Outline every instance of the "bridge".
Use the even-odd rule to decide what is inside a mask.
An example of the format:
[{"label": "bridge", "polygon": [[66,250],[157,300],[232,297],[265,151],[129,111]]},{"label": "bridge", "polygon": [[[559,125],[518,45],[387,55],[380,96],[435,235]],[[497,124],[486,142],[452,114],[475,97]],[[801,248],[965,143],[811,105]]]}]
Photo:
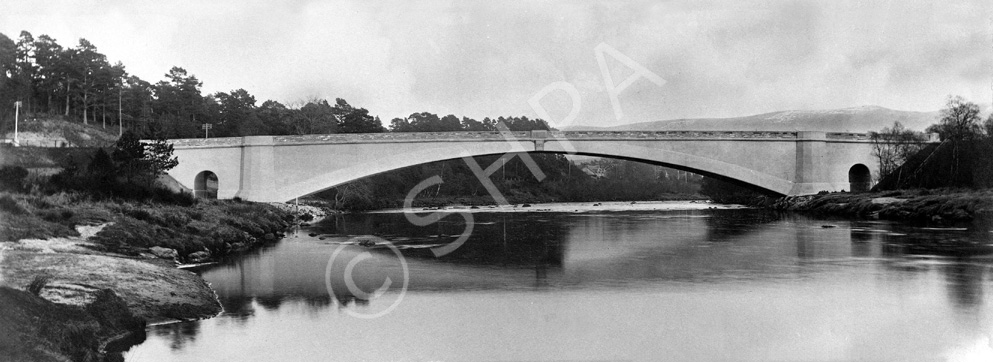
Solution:
[{"label": "bridge", "polygon": [[469,156],[527,152],[542,152],[606,157],[640,161],[736,181],[779,195],[805,195],[821,191],[866,190],[871,183],[870,170],[877,170],[877,162],[872,155],[872,144],[867,135],[855,133],[797,132],[645,131],[555,131],[495,132],[444,132],[306,135],[296,136],[253,136],[226,138],[170,140],[180,163],[168,173],[181,184],[201,195],[216,183],[216,197],[223,199],[238,197],[252,201],[288,201],[364,177],[409,166]]}]

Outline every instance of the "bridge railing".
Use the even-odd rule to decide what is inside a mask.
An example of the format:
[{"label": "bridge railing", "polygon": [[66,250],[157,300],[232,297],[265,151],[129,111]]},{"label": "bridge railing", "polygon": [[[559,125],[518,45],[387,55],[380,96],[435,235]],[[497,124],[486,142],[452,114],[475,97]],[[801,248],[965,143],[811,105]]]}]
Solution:
[{"label": "bridge railing", "polygon": [[797,137],[797,132],[759,131],[557,131],[552,133],[552,136],[570,139],[597,138],[646,139],[671,139],[694,138],[725,138],[729,139],[742,138],[783,139],[793,139]]},{"label": "bridge railing", "polygon": [[[272,136],[275,144],[344,143],[389,142],[500,140],[511,138],[523,140],[560,138],[571,140],[612,139],[772,139],[791,140],[800,137],[799,132],[789,131],[550,131],[520,131],[510,132],[488,131],[469,131],[467,132],[422,132],[326,134],[280,136]],[[174,146],[182,148],[209,147],[236,147],[242,145],[242,137],[230,137],[226,138],[194,139],[180,139],[170,140]],[[840,140],[869,141],[869,135],[862,133],[830,132],[824,133],[827,140]]]}]

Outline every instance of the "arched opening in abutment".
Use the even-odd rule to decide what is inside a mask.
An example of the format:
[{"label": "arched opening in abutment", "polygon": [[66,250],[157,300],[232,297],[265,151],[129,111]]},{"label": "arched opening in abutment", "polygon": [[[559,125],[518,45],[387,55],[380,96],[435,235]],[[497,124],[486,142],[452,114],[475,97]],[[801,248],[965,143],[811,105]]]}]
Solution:
[{"label": "arched opening in abutment", "polygon": [[871,180],[871,173],[868,167],[863,164],[855,164],[849,169],[848,176],[851,192],[865,192],[870,190],[872,181]]},{"label": "arched opening in abutment", "polygon": [[217,176],[214,172],[208,171],[202,171],[196,175],[194,183],[194,195],[196,198],[211,199],[216,199],[218,190],[219,181]]},{"label": "arched opening in abutment", "polygon": [[[413,185],[434,175],[417,170],[426,166],[435,167],[446,175],[442,176],[443,183],[421,191],[416,197],[423,198],[438,194],[438,190],[465,187],[475,190],[475,195],[485,195],[490,192],[483,184],[482,178],[474,173],[465,171],[469,169],[464,160],[457,158],[446,159],[410,165],[389,170],[372,170],[358,177],[353,173],[345,179],[331,173],[309,180],[312,185],[310,191],[300,188],[283,194],[292,198],[320,194],[325,198],[330,198],[329,193],[333,192],[337,198],[344,198],[349,196],[337,194],[339,190],[347,194],[358,194],[373,189],[395,189],[405,192],[413,189]],[[580,152],[573,155],[602,159],[628,161],[633,164],[665,167],[668,171],[666,177],[686,179],[696,177],[698,182],[702,181],[701,176],[720,181],[721,187],[731,186],[732,189],[773,196],[784,196],[782,184],[776,184],[771,187],[758,185],[762,182],[749,182],[731,175],[752,174],[756,173],[739,170],[730,170],[727,174],[707,171],[701,168],[657,160],[605,154],[584,153]],[[507,181],[500,186],[509,186],[515,182],[528,182],[535,179],[517,153],[506,165],[507,169],[515,167],[517,172],[506,172],[504,165],[500,163],[499,158],[502,154],[475,155],[479,169],[491,171],[489,176],[492,180]],[[565,153],[547,152],[529,152],[525,154],[539,157],[543,155],[565,155]],[[559,169],[568,172],[585,172],[583,166],[573,169],[558,164]],[[546,165],[552,168],[544,171],[547,175],[553,173],[556,165]],[[462,174],[445,173],[454,169],[462,169]],[[555,177],[550,177],[542,182],[555,182]],[[511,194],[510,190],[500,189],[503,194]],[[379,182],[389,178],[390,182]],[[709,165],[711,169],[716,169],[713,165]],[[777,190],[771,189],[778,186]],[[463,184],[474,184],[469,186]]]}]

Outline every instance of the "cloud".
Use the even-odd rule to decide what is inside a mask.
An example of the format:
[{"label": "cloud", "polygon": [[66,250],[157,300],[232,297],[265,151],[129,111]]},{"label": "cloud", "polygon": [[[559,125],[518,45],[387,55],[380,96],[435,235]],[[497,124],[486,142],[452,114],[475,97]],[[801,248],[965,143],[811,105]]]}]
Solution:
[{"label": "cloud", "polygon": [[[960,94],[975,101],[989,102],[992,61],[991,2],[976,0],[948,5],[922,1],[863,2],[859,1],[757,1],[578,2],[564,1],[496,3],[480,1],[378,2],[345,1],[231,2],[62,2],[12,1],[0,18],[0,31],[14,38],[21,29],[53,35],[65,46],[84,36],[113,60],[122,60],[130,71],[154,83],[173,65],[183,66],[203,81],[210,92],[244,88],[261,99],[295,102],[312,97],[343,98],[385,119],[422,111],[475,117],[521,115],[535,116],[527,100],[551,82],[568,81],[577,87],[583,100],[579,124],[605,125],[685,117],[727,117],[786,109],[835,108],[874,104],[892,108],[925,111],[940,108],[947,94]],[[593,50],[600,43],[608,44],[666,80],[661,87],[643,78],[633,83],[619,97],[626,118],[616,121]],[[571,101],[562,94],[550,94],[543,103],[555,118],[568,114]],[[633,71],[608,57],[615,82],[625,78]]]}]

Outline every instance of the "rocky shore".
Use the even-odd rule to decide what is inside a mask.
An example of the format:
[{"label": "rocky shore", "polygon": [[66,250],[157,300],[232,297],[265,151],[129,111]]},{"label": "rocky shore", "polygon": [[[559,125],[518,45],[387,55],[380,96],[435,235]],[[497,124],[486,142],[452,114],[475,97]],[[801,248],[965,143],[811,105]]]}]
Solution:
[{"label": "rocky shore", "polygon": [[749,201],[750,206],[764,207],[776,210],[801,212],[844,217],[921,222],[952,223],[968,222],[980,218],[984,219],[993,218],[993,190],[948,189],[928,190],[920,189],[862,193],[828,193],[805,196],[794,196],[779,198],[757,198]]},{"label": "rocky shore", "polygon": [[[114,344],[130,345],[143,340],[145,324],[208,318],[221,313],[221,307],[209,285],[195,273],[176,267],[183,263],[205,263],[276,240],[296,221],[318,221],[327,212],[320,207],[245,203],[236,201],[211,203],[189,207],[165,205],[83,201],[58,203],[47,197],[7,194],[0,197],[0,296],[5,302],[0,318],[0,328],[11,333],[0,333],[0,356],[21,356],[27,360],[80,361],[120,360],[120,354],[113,351]],[[44,328],[33,326],[41,319],[46,319]],[[34,288],[33,294],[25,291]]]}]

